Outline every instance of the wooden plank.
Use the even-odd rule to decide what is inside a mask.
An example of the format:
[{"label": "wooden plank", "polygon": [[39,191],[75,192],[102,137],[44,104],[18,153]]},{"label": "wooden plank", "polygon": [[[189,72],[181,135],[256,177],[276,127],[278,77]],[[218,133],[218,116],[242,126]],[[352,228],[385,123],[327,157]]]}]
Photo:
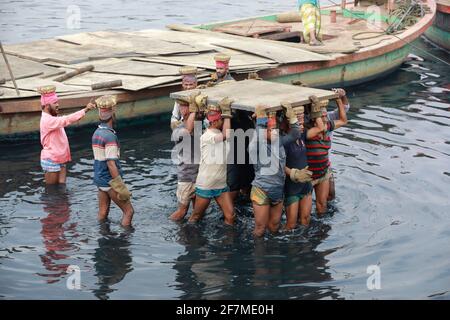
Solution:
[{"label": "wooden plank", "polygon": [[[194,66],[211,70],[215,70],[215,65],[214,56],[218,53],[203,53],[203,54],[183,56],[148,57],[144,58],[135,58],[134,60],[154,62],[174,64],[180,66],[187,65]],[[278,64],[270,59],[260,57],[253,55],[240,53],[231,55],[230,66],[230,70],[234,71],[245,68],[270,65],[274,67]]]},{"label": "wooden plank", "polygon": [[264,20],[254,19],[256,20],[243,21],[219,26],[213,29],[213,31],[217,31],[232,34],[246,37],[255,36],[268,33],[278,32],[282,32],[291,27],[290,25],[282,24],[276,22],[272,22]]},{"label": "wooden plank", "polygon": [[[304,87],[290,85],[258,80],[243,80],[245,81],[228,82],[209,88],[200,91],[208,96],[207,103],[215,104],[225,97],[228,97],[235,100],[231,108],[255,112],[255,108],[259,103],[268,106],[268,110],[277,110],[281,109],[280,102],[284,100],[291,102],[294,106],[298,106],[308,104],[310,95],[316,95],[320,100],[329,99],[334,99],[338,97],[333,91]],[[170,97],[174,99],[188,96],[197,90],[190,90],[188,91],[182,91],[171,93]]]},{"label": "wooden plank", "polygon": [[39,62],[53,61],[68,64],[72,64],[87,61],[98,58],[107,56],[109,57],[125,55],[135,51],[128,50],[117,47],[109,47],[91,44],[81,45],[76,45],[61,41],[52,39],[48,40],[43,40],[26,43],[9,45],[5,46],[5,51],[9,54]]},{"label": "wooden plank", "polygon": [[118,88],[132,91],[136,91],[171,82],[181,79],[181,76],[146,77],[140,76],[136,76],[117,74],[109,74],[103,73],[91,72],[73,78],[69,80],[64,82],[65,84],[72,85],[89,87],[88,89],[89,91],[92,84],[103,82],[117,80],[122,80],[122,86]]},{"label": "wooden plank", "polygon": [[9,88],[2,86],[1,88],[0,86],[0,91],[4,94],[0,96],[0,100],[13,99],[20,99],[30,97],[36,97],[41,95],[35,91],[21,90],[19,90],[21,96],[17,96],[16,90],[13,88]]},{"label": "wooden plank", "polygon": [[176,53],[191,53],[211,51],[213,48],[199,44],[194,45],[178,42],[168,41],[168,38],[164,38],[155,36],[151,37],[142,36],[137,34],[109,31],[99,31],[97,32],[90,32],[71,35],[60,36],[57,39],[80,45],[99,45],[109,47],[120,48],[125,51],[131,51],[137,53],[149,55],[164,55]]},{"label": "wooden plank", "polygon": [[[19,89],[24,90],[36,91],[39,87],[49,85],[55,85],[57,93],[67,92],[71,92],[88,91],[88,89],[81,87],[73,86],[58,82],[53,81],[49,79],[43,79],[35,77],[36,78],[31,78],[21,79],[16,81]],[[2,86],[9,88],[14,88],[12,81],[8,81]]]},{"label": "wooden plank", "polygon": [[104,73],[123,74],[143,76],[171,76],[169,75],[178,76],[179,74],[179,67],[160,63],[156,63],[139,61],[136,61],[121,61],[111,64],[103,65],[99,65],[95,67],[95,71]]},{"label": "wooden plank", "polygon": [[326,56],[308,51],[298,48],[294,48],[280,44],[274,41],[253,39],[244,39],[240,41],[236,40],[237,41],[219,42],[214,44],[225,48],[229,48],[250,53],[270,59],[284,64],[315,61],[327,61],[332,59]]},{"label": "wooden plank", "polygon": [[[49,66],[47,66],[41,63],[34,61],[17,57],[12,55],[7,55],[7,57],[16,80],[24,78],[33,77],[39,75],[43,76],[48,77],[56,75],[62,72],[56,68]],[[7,80],[11,80],[5,62],[2,57],[0,60],[0,74]]]}]

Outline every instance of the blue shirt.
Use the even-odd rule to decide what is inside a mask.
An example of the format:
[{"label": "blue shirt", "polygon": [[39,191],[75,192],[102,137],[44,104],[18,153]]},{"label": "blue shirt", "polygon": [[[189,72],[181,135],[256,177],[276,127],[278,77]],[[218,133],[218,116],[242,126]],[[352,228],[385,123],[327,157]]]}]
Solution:
[{"label": "blue shirt", "polygon": [[120,156],[120,145],[115,131],[106,124],[101,123],[92,136],[92,147],[94,155],[94,184],[98,187],[109,187],[109,182],[112,178],[107,165],[107,160],[114,160],[119,172],[120,176],[124,176],[123,175],[119,160]]}]

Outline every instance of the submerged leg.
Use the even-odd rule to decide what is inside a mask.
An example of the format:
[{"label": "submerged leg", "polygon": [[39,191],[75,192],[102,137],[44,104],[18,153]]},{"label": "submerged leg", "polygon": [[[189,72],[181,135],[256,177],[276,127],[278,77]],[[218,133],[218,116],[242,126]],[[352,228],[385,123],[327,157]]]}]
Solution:
[{"label": "submerged leg", "polygon": [[234,207],[230,192],[225,192],[215,199],[217,203],[222,210],[224,217],[225,220],[225,224],[229,225],[233,225],[235,216],[234,211]]},{"label": "submerged leg", "polygon": [[121,224],[124,226],[131,226],[132,219],[134,214],[134,210],[131,201],[123,201],[118,198],[118,195],[116,191],[112,189],[111,188],[109,192],[108,193],[109,196],[114,203],[122,210],[123,214],[123,216]]},{"label": "submerged leg", "polygon": [[189,222],[193,223],[197,222],[201,219],[202,219],[204,214],[210,203],[211,199],[203,198],[197,195],[196,198],[193,212],[190,217]]}]

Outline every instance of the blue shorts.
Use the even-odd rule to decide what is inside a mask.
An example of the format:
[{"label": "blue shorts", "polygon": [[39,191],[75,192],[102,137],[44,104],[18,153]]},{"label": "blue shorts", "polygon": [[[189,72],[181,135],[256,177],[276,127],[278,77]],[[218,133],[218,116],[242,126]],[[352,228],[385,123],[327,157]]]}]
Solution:
[{"label": "blue shorts", "polygon": [[67,165],[63,164],[59,164],[49,159],[41,159],[41,166],[44,172],[60,172],[62,167],[64,167]]},{"label": "blue shorts", "polygon": [[212,189],[208,190],[202,189],[196,187],[195,190],[196,197],[197,196],[207,199],[212,199],[217,197],[221,195],[222,193],[227,192],[229,191],[229,187],[226,187],[222,189]]}]

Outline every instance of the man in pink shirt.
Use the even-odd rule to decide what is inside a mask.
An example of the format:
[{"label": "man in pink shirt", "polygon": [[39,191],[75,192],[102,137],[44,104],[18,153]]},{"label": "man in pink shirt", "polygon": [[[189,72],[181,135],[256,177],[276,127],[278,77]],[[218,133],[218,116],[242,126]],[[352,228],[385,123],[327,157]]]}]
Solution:
[{"label": "man in pink shirt", "polygon": [[41,165],[45,173],[45,180],[46,184],[66,184],[66,169],[65,164],[71,160],[70,148],[67,136],[63,128],[83,118],[88,111],[95,108],[95,104],[91,102],[83,109],[69,115],[58,117],[59,109],[58,98],[55,91],[55,86],[50,85],[39,88],[41,96],[41,103],[42,113],[40,123],[40,135],[41,143],[43,148],[41,152]]}]

